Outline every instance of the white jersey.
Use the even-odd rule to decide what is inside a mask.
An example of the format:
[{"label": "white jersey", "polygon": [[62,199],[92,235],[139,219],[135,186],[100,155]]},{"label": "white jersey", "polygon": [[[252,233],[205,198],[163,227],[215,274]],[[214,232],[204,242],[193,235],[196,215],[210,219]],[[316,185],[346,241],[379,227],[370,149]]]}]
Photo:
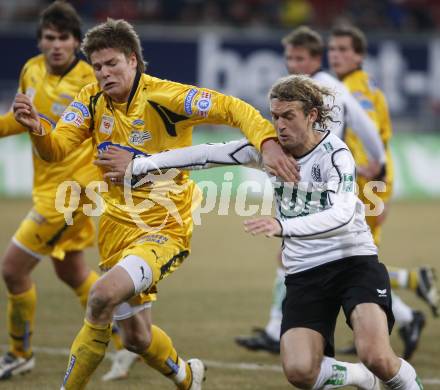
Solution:
[{"label": "white jersey", "polygon": [[[345,143],[336,136],[327,131],[318,145],[305,155],[297,159],[300,168],[301,182],[297,185],[293,186],[271,177],[275,193],[277,218],[282,228],[283,246],[282,260],[287,274],[297,273],[330,262],[353,256],[378,254],[369,228],[365,221],[364,206],[355,193],[355,164],[352,156]],[[262,155],[246,139],[220,144],[205,144],[164,152],[148,157],[135,158],[133,164],[133,175],[145,174],[160,169],[176,168],[189,169],[202,169],[224,165],[244,165],[263,169]]]},{"label": "white jersey", "polygon": [[333,122],[329,120],[328,127],[330,131],[341,139],[344,139],[345,131],[346,127],[350,127],[360,138],[368,154],[381,164],[385,164],[386,158],[385,149],[377,128],[374,123],[356,99],[345,86],[343,83],[325,71],[318,71],[310,77],[320,85],[329,89],[334,93],[334,97],[326,97],[325,101],[328,106],[333,107],[332,114]]}]

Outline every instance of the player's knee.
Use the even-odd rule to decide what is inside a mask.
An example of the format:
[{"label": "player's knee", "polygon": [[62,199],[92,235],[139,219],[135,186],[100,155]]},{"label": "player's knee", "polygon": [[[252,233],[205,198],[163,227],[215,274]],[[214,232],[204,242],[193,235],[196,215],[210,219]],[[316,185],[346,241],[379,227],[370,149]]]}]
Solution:
[{"label": "player's knee", "polygon": [[358,350],[359,357],[362,363],[372,372],[381,377],[380,373],[389,371],[388,369],[392,364],[392,356],[386,351],[382,350],[379,348],[366,348],[363,350]]},{"label": "player's knee", "polygon": [[2,262],[1,265],[1,269],[2,277],[5,282],[6,285],[9,289],[14,286],[20,283],[27,275],[24,275],[15,265],[14,261],[10,261],[9,257],[5,257]]},{"label": "player's knee", "polygon": [[87,306],[88,306],[88,311],[93,318],[98,318],[104,315],[111,316],[112,312],[119,302],[115,293],[106,285],[102,283],[98,280],[91,289],[89,294]]},{"label": "player's knee", "polygon": [[301,389],[311,389],[316,381],[316,379],[319,373],[319,366],[305,362],[301,362],[289,363],[284,362],[283,367],[285,375],[288,381],[294,386]]}]

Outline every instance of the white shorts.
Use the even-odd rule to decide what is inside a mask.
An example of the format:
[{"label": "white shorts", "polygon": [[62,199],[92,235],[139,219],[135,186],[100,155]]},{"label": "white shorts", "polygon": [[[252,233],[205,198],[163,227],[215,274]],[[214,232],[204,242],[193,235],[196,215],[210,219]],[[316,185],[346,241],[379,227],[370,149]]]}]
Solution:
[{"label": "white shorts", "polygon": [[[146,290],[151,286],[153,277],[151,268],[149,266],[142,258],[134,255],[129,255],[115,265],[123,268],[129,275],[134,285],[134,295],[137,295]],[[124,302],[117,306],[112,318],[117,321],[123,320],[131,317],[143,310],[152,306],[152,302],[146,302],[140,305],[132,306],[127,302]]]}]

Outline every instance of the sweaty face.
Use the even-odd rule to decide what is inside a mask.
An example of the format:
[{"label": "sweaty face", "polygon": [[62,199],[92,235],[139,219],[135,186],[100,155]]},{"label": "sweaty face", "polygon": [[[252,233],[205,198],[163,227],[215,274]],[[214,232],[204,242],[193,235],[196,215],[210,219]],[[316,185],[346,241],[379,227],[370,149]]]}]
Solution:
[{"label": "sweaty face", "polygon": [[310,75],[316,72],[320,68],[321,64],[321,60],[320,56],[311,56],[309,50],[303,47],[295,46],[288,44],[285,46],[284,55],[287,69],[290,74],[303,74]]},{"label": "sweaty face", "polygon": [[303,111],[303,103],[299,101],[281,101],[277,99],[271,99],[270,105],[273,122],[277,132],[279,141],[283,148],[291,152],[293,152],[301,148],[308,136],[308,134],[311,130],[313,125],[312,115],[310,114],[306,116]]},{"label": "sweaty face", "polygon": [[78,40],[69,32],[65,31],[61,32],[55,29],[49,28],[44,28],[42,31],[41,37],[38,45],[45,58],[46,64],[50,73],[61,74],[65,71],[74,60],[76,51],[79,45]]},{"label": "sweaty face", "polygon": [[340,78],[353,71],[359,68],[361,64],[363,59],[362,55],[355,52],[352,45],[352,41],[351,37],[339,36],[337,37],[331,37],[329,41],[328,48],[328,58],[329,64],[334,73]]},{"label": "sweaty face", "polygon": [[135,54],[133,53],[127,58],[123,52],[113,48],[106,48],[94,52],[89,56],[97,79],[102,90],[116,102],[127,102],[136,73],[137,62]]}]

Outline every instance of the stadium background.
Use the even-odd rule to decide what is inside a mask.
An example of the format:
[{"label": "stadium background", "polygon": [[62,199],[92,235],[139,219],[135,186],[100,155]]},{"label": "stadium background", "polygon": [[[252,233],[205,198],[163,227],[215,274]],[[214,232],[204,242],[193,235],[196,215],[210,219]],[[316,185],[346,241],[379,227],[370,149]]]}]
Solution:
[{"label": "stadium background", "polygon": [[[434,0],[309,0],[241,0],[237,1],[165,0],[78,1],[71,1],[79,10],[87,27],[109,16],[127,18],[135,24],[141,37],[149,73],[155,76],[213,88],[243,98],[267,114],[266,94],[273,81],[286,73],[282,58],[281,37],[296,25],[307,23],[326,34],[333,23],[345,20],[354,22],[366,32],[370,45],[366,67],[374,76],[388,98],[393,119],[394,135],[392,147],[396,165],[396,197],[385,227],[381,258],[389,264],[407,266],[429,263],[440,267],[438,246],[440,203],[440,66],[440,4]],[[247,237],[241,229],[242,218],[236,216],[232,205],[228,216],[218,216],[218,207],[202,217],[202,225],[196,228],[193,241],[193,253],[188,263],[175,275],[161,284],[160,304],[154,312],[157,320],[172,336],[180,350],[205,358],[210,364],[208,389],[289,389],[278,369],[278,358],[266,355],[247,353],[234,345],[232,337],[248,332],[251,326],[264,324],[267,318],[277,241]],[[73,295],[57,281],[48,262],[44,261],[35,273],[39,295],[35,341],[38,367],[34,374],[0,385],[6,389],[45,389],[58,386],[66,361],[65,352],[80,325],[82,314]],[[19,72],[26,59],[38,52],[35,39],[37,13],[50,1],[0,0],[0,46],[4,55],[0,67],[0,113],[8,110],[17,86]],[[0,246],[5,249],[11,236],[30,206],[32,175],[30,145],[27,135],[0,139]],[[413,361],[429,389],[440,389],[440,365],[438,361],[440,328],[427,309],[409,294],[402,294],[419,309],[423,310],[429,319],[420,348]],[[167,382],[138,363],[128,382],[104,386],[108,389],[121,387],[167,389]],[[235,130],[203,128],[196,131],[193,143],[239,138],[240,134]],[[0,348],[6,344],[5,323],[6,296],[4,285],[0,282]],[[215,179],[219,185],[224,179],[224,169],[196,175],[196,180]],[[235,169],[234,186],[246,178],[262,180],[248,170]],[[347,343],[350,335],[341,321],[338,331],[338,344]],[[93,389],[100,389],[99,376],[108,365],[107,361],[94,377]],[[97,251],[92,249],[86,254],[91,265],[97,266]],[[402,348],[395,334],[393,339],[397,349]]]}]

